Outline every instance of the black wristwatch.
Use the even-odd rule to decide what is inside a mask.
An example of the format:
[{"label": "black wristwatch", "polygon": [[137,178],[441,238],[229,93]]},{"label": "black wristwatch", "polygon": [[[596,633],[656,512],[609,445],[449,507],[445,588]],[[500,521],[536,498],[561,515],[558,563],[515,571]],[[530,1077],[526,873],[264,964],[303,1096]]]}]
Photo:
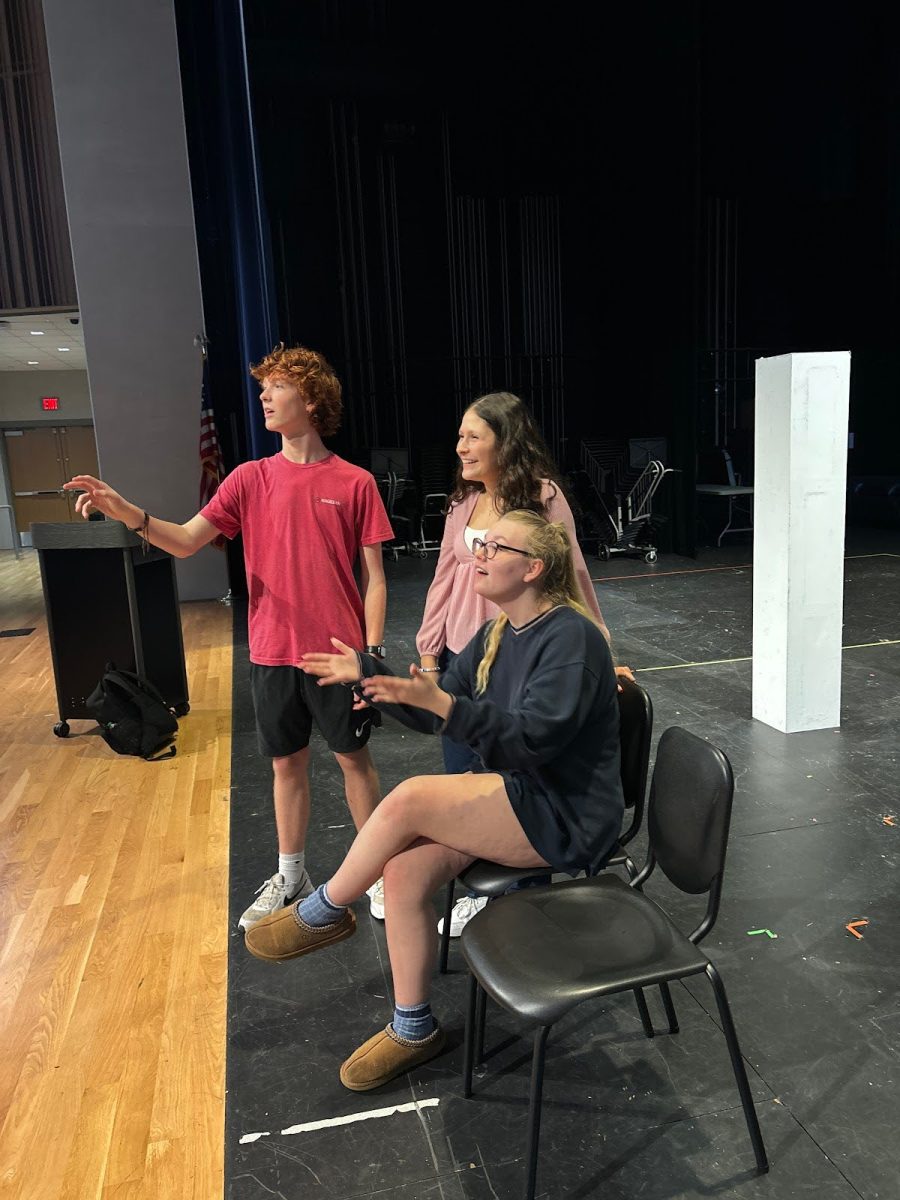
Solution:
[{"label": "black wristwatch", "polygon": [[383,644],[378,645],[366,645],[366,653],[370,654],[381,660],[385,659],[385,648]]}]

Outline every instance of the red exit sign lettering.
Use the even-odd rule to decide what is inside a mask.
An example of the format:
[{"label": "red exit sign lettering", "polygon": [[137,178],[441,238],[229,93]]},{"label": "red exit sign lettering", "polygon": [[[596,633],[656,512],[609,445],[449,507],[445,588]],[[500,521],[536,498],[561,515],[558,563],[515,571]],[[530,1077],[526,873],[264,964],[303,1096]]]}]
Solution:
[{"label": "red exit sign lettering", "polygon": [[59,409],[59,399],[56,397],[43,397],[41,401],[42,411],[55,411]]}]

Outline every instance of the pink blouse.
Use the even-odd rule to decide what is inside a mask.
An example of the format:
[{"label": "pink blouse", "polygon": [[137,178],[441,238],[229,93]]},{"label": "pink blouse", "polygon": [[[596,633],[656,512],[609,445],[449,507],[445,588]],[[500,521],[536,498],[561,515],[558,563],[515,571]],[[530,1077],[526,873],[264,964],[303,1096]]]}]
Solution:
[{"label": "pink blouse", "polygon": [[[476,492],[451,508],[447,515],[441,548],[433,580],[427,594],[423,619],[415,641],[419,655],[439,655],[445,646],[455,653],[460,652],[484,623],[500,612],[496,605],[476,593],[474,587],[475,559],[464,541],[464,532],[480,495]],[[549,480],[543,480],[541,494],[547,520],[564,523],[571,541],[576,574],[586,605],[605,629],[605,625],[581,550],[577,542],[572,512],[560,489]]]}]

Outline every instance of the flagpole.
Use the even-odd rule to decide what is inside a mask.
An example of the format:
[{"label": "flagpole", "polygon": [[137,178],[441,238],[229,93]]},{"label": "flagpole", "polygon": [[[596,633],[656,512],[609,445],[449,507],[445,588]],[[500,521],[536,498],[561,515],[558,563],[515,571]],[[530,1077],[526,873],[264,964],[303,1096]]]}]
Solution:
[{"label": "flagpole", "polygon": [[[225,475],[212,416],[211,397],[206,390],[207,384],[208,348],[210,342],[204,330],[194,335],[193,345],[201,351],[203,366],[203,385],[201,393],[201,409],[202,417],[206,415],[203,411],[205,405],[209,405],[209,413],[214,442],[216,447],[217,470],[220,478]],[[232,591],[229,585],[227,592],[219,599],[219,603],[231,607],[233,603]],[[203,423],[201,418],[201,464],[203,461]]]}]

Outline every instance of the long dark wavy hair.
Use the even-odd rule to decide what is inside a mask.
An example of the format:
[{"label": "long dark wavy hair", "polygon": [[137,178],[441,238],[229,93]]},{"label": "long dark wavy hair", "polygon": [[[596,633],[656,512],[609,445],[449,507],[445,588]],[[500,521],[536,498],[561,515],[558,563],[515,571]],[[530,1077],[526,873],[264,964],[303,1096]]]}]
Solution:
[{"label": "long dark wavy hair", "polygon": [[[528,409],[520,398],[510,392],[493,392],[476,399],[467,409],[486,422],[495,435],[499,469],[499,478],[495,496],[495,504],[499,512],[518,510],[545,515],[545,506],[541,501],[542,479],[550,479],[559,492],[563,490],[558,482],[560,473]],[[459,464],[448,507],[458,504],[471,494],[484,490],[482,483],[465,481]]]}]

